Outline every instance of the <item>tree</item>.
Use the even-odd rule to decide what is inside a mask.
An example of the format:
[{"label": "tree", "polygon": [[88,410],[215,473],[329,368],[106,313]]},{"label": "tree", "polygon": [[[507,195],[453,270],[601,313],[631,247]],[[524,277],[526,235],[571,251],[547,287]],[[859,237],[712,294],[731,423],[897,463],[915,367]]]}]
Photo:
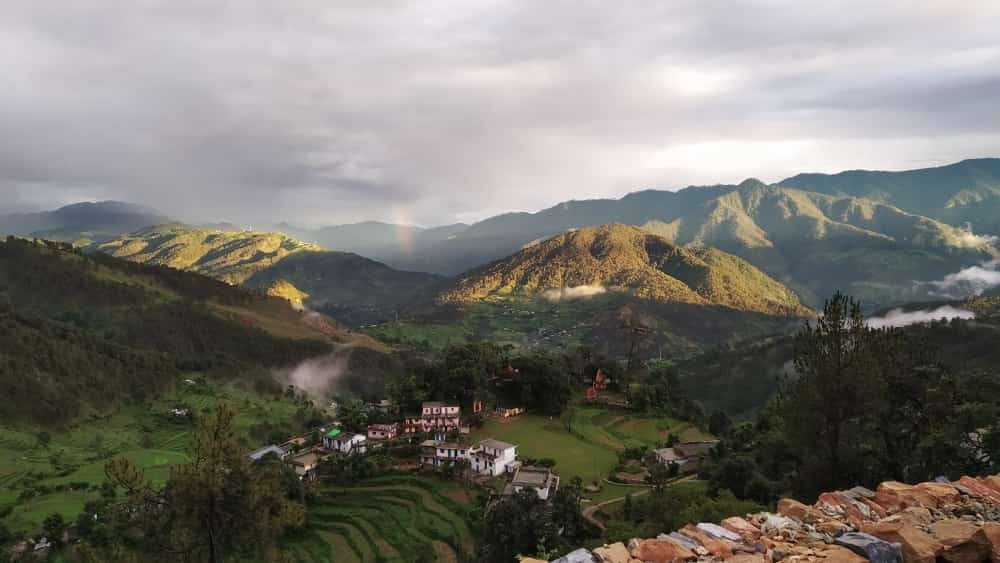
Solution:
[{"label": "tree", "polygon": [[59,513],[53,513],[43,520],[43,529],[50,541],[57,542],[61,541],[61,539],[66,527],[66,523],[64,517]]},{"label": "tree", "polygon": [[526,555],[544,552],[559,544],[557,530],[552,520],[551,511],[545,502],[539,499],[536,492],[531,489],[524,489],[516,494],[505,497],[488,509],[484,519],[482,536],[480,543],[480,561],[504,563],[514,560],[517,555]]},{"label": "tree", "polygon": [[39,431],[36,436],[37,442],[40,447],[47,449],[51,440],[51,435],[46,431]]},{"label": "tree", "polygon": [[723,436],[729,430],[732,425],[732,421],[725,411],[716,411],[710,416],[708,428],[710,433],[716,436]]},{"label": "tree", "polygon": [[235,413],[221,403],[214,414],[200,421],[189,450],[189,462],[174,467],[166,486],[157,489],[127,458],[119,458],[108,463],[104,469],[110,481],[127,492],[126,502],[119,508],[142,539],[144,553],[158,554],[165,558],[178,558],[221,563],[226,557],[270,553],[276,539],[288,528],[300,525],[304,519],[303,505],[288,499],[283,489],[280,468],[272,464],[251,464],[236,435]]},{"label": "tree", "polygon": [[12,539],[12,535],[8,528],[2,523],[0,523],[0,546],[4,545]]}]

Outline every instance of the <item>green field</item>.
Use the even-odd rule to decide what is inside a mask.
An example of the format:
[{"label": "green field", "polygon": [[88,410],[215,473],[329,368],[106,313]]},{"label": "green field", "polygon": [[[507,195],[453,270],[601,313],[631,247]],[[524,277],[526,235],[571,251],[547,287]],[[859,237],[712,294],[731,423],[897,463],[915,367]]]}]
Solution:
[{"label": "green field", "polygon": [[324,487],[316,500],[310,503],[305,531],[287,542],[283,550],[300,563],[365,563],[370,562],[403,563],[430,561],[458,562],[470,561],[475,550],[467,492],[460,484],[427,477],[403,474],[385,476],[361,482],[349,487]]},{"label": "green field", "polygon": [[[177,390],[154,402],[126,407],[111,416],[86,418],[67,428],[48,431],[52,439],[46,448],[39,444],[37,429],[0,427],[0,507],[13,506],[13,510],[3,521],[12,531],[30,533],[38,530],[45,517],[57,511],[69,520],[75,519],[86,502],[99,497],[98,487],[104,482],[104,466],[112,457],[125,456],[137,464],[154,483],[164,483],[169,475],[170,467],[186,460],[185,450],[193,424],[189,418],[170,416],[170,409],[181,405],[197,413],[210,411],[220,401],[227,402],[238,411],[237,426],[246,438],[247,448],[259,445],[249,437],[262,420],[274,425],[288,423],[298,408],[294,401],[283,399],[267,399],[253,393],[229,387],[220,388],[180,383]],[[17,498],[27,489],[41,492],[29,500]]]}]

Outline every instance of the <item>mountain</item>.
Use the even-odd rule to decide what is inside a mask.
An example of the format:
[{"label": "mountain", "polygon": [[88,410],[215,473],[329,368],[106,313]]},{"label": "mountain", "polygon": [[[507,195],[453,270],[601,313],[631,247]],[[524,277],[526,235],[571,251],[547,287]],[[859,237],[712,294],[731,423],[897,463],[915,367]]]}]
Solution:
[{"label": "mountain", "polygon": [[281,233],[250,231],[226,231],[203,229],[177,224],[170,224],[140,230],[110,241],[88,247],[89,251],[98,251],[135,262],[165,266],[204,274],[231,284],[262,290],[331,315],[347,324],[367,324],[392,318],[396,310],[418,298],[428,287],[441,279],[431,274],[399,271],[353,253],[324,251],[321,247],[299,241]]},{"label": "mountain", "polygon": [[794,293],[744,260],[710,247],[683,248],[661,237],[631,226],[615,224],[576,230],[532,245],[509,257],[460,277],[452,287],[442,292],[437,299],[444,303],[465,303],[480,300],[495,294],[561,292],[568,296],[606,291],[623,291],[647,300],[723,306],[744,311],[786,316],[810,314]]},{"label": "mountain", "polygon": [[46,425],[62,424],[85,414],[111,411],[117,404],[143,401],[171,387],[182,377],[206,376],[236,380],[244,384],[281,392],[269,370],[293,366],[305,359],[330,352],[341,345],[384,348],[371,340],[345,332],[321,317],[295,311],[285,301],[250,292],[192,273],[131,263],[100,254],[84,255],[67,244],[32,242],[11,237],[0,242],[0,383],[5,401],[0,401],[0,423],[29,422]]},{"label": "mountain", "polygon": [[892,205],[916,214],[934,218],[958,227],[968,223],[978,231],[1000,236],[1000,158],[983,158],[967,160],[944,166],[897,172],[858,170],[847,171],[835,174],[800,174],[784,180],[779,184],[820,193],[861,197]]},{"label": "mountain", "polygon": [[0,215],[0,233],[12,235],[33,237],[72,243],[80,245],[103,241],[145,227],[170,221],[163,213],[151,208],[134,204],[114,201],[86,202],[69,205],[53,211]]}]

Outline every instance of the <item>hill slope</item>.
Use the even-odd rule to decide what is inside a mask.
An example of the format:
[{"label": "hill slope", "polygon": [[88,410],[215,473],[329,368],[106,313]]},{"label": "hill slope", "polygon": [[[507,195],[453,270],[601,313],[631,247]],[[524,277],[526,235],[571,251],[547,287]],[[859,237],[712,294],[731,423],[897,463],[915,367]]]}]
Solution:
[{"label": "hill slope", "polygon": [[808,313],[794,293],[742,259],[711,248],[682,248],[661,237],[630,226],[616,224],[582,229],[554,237],[526,248],[514,255],[463,276],[454,285],[439,295],[439,302],[458,303],[475,301],[497,293],[538,293],[548,290],[573,290],[582,286],[627,291],[641,298],[657,301],[726,306],[739,310],[779,315],[799,315]]},{"label": "hill slope", "polygon": [[9,235],[28,236],[71,243],[80,245],[104,241],[141,228],[167,222],[168,218],[157,210],[142,206],[123,202],[107,201],[103,202],[86,202],[69,205],[53,211],[0,215],[0,233]]},{"label": "hill slope", "polygon": [[440,278],[429,274],[400,271],[352,253],[326,251],[315,245],[301,242],[280,233],[212,230],[174,224],[145,229],[87,248],[139,263],[159,265],[201,273],[229,283],[262,290],[332,315],[348,324],[365,324],[391,318],[395,310],[421,297],[428,286],[438,283]]}]

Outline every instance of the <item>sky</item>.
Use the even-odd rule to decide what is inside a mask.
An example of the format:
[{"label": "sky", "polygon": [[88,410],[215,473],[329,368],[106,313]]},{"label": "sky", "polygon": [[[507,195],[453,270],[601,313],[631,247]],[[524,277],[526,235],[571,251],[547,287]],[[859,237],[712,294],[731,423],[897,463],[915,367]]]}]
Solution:
[{"label": "sky", "polygon": [[147,204],[183,220],[331,224],[373,219],[427,225],[476,220],[510,210],[537,210],[570,199],[616,197],[641,189],[738,182],[752,176],[771,183],[799,172],[834,172],[846,169],[911,169],[1000,154],[1000,3],[993,0],[951,2],[651,1],[397,1],[263,0],[220,1],[6,0],[0,8],[0,212],[46,209],[77,201],[113,199]]}]

